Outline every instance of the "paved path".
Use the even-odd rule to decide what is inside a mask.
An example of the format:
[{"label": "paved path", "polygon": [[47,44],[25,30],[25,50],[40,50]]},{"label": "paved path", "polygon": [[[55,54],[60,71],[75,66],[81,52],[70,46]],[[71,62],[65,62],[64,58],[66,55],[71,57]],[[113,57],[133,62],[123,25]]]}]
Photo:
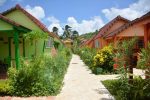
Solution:
[{"label": "paved path", "polygon": [[80,57],[76,55],[73,55],[72,59],[69,66],[67,73],[65,76],[64,82],[64,86],[61,93],[56,97],[56,100],[112,100],[113,98],[109,93],[107,89],[105,88],[101,82],[101,80],[114,79],[115,79],[117,75],[99,75],[97,76],[93,74],[92,75],[90,70],[88,70],[88,69],[80,59]]}]

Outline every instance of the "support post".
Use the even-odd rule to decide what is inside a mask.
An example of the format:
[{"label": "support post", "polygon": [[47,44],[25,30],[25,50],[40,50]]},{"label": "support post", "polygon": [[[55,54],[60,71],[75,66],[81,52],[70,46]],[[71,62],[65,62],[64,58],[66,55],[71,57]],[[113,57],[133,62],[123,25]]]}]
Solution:
[{"label": "support post", "polygon": [[117,42],[116,44],[117,40],[117,36],[115,36],[114,39],[113,43],[114,41],[114,46],[116,49],[117,45]]},{"label": "support post", "polygon": [[9,68],[11,65],[11,37],[8,37],[8,44],[9,52],[8,63]]},{"label": "support post", "polygon": [[147,25],[145,25],[144,28],[144,45],[146,49],[148,45],[148,34]]},{"label": "support post", "polygon": [[45,50],[45,41],[44,39],[43,50],[43,54]]},{"label": "support post", "polygon": [[16,68],[18,71],[20,63],[19,60],[19,34],[17,30],[15,30],[14,32],[14,36],[15,50],[15,56]]},{"label": "support post", "polygon": [[23,39],[23,56],[25,59],[25,39]]}]

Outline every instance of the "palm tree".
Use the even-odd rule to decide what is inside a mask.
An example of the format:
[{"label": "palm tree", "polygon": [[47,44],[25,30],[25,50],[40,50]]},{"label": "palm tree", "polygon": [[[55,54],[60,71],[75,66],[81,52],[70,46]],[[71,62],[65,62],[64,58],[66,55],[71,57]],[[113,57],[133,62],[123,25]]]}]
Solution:
[{"label": "palm tree", "polygon": [[73,40],[77,39],[79,35],[79,34],[75,29],[72,33],[72,36],[71,36]]},{"label": "palm tree", "polygon": [[54,26],[52,29],[52,32],[56,34],[57,36],[58,34],[58,28]]},{"label": "palm tree", "polygon": [[64,31],[63,36],[65,38],[71,38],[72,32],[71,33],[71,28],[68,24],[67,26],[66,24],[65,29],[63,28]]}]

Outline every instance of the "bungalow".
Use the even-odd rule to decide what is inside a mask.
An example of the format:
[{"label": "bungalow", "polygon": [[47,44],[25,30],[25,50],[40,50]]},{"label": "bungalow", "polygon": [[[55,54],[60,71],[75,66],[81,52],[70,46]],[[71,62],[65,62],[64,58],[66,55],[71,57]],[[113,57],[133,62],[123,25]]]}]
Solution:
[{"label": "bungalow", "polygon": [[138,44],[137,44],[139,48],[146,47],[147,47],[147,44],[150,39],[150,12],[148,12],[148,13],[142,16],[141,17],[134,20],[120,27],[109,34],[105,35],[104,38],[107,41],[113,41],[111,42],[116,43],[116,41],[118,41],[129,38],[136,36],[139,37]]},{"label": "bungalow", "polygon": [[52,39],[60,42],[62,41],[54,34],[48,31],[48,30],[39,20],[34,17],[19,5],[16,5],[16,6],[0,14],[0,74],[5,74],[8,66],[15,66],[17,70],[18,69],[20,64],[19,65],[20,60],[19,62],[20,57],[25,57],[23,58],[29,59],[34,56],[35,52],[35,50],[34,52],[35,47],[33,44],[28,41],[25,41],[24,37],[23,39],[23,34],[27,34],[28,32],[35,31],[47,33],[50,37],[50,39],[48,41],[40,40],[37,41],[37,54],[39,55],[43,53],[47,48],[53,47]]},{"label": "bungalow", "polygon": [[138,37],[138,40],[134,50],[135,51],[134,56],[133,62],[135,65],[135,67],[137,62],[138,58],[137,60],[138,52],[139,52],[141,48],[147,47],[148,43],[149,40],[150,42],[150,12],[148,12],[148,13],[142,16],[141,17],[134,20],[120,27],[109,34],[106,34],[104,37],[104,38],[107,42],[108,43],[113,43],[115,46],[116,42],[117,41],[126,40],[130,38],[132,38],[136,36]]},{"label": "bungalow", "polygon": [[85,43],[85,44],[83,45],[88,46],[92,48],[99,48],[97,49],[103,48],[106,44],[107,46],[107,41],[102,37],[105,36],[105,35],[110,33],[118,28],[123,25],[130,22],[130,21],[120,16],[118,16],[111,21],[102,27],[99,31],[99,33],[86,42]]}]

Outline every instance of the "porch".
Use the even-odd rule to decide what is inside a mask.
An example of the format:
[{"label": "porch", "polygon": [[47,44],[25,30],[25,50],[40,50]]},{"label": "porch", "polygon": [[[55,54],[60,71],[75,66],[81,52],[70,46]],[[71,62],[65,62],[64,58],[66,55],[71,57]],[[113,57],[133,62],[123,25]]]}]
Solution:
[{"label": "porch", "polygon": [[7,73],[8,67],[13,66],[11,67],[16,67],[16,69],[19,69],[20,62],[19,59],[20,61],[20,56],[24,56],[25,54],[25,50],[24,52],[25,45],[23,37],[23,33],[29,32],[30,30],[8,19],[3,16],[0,16],[0,80],[1,78],[3,79],[7,77]]}]

